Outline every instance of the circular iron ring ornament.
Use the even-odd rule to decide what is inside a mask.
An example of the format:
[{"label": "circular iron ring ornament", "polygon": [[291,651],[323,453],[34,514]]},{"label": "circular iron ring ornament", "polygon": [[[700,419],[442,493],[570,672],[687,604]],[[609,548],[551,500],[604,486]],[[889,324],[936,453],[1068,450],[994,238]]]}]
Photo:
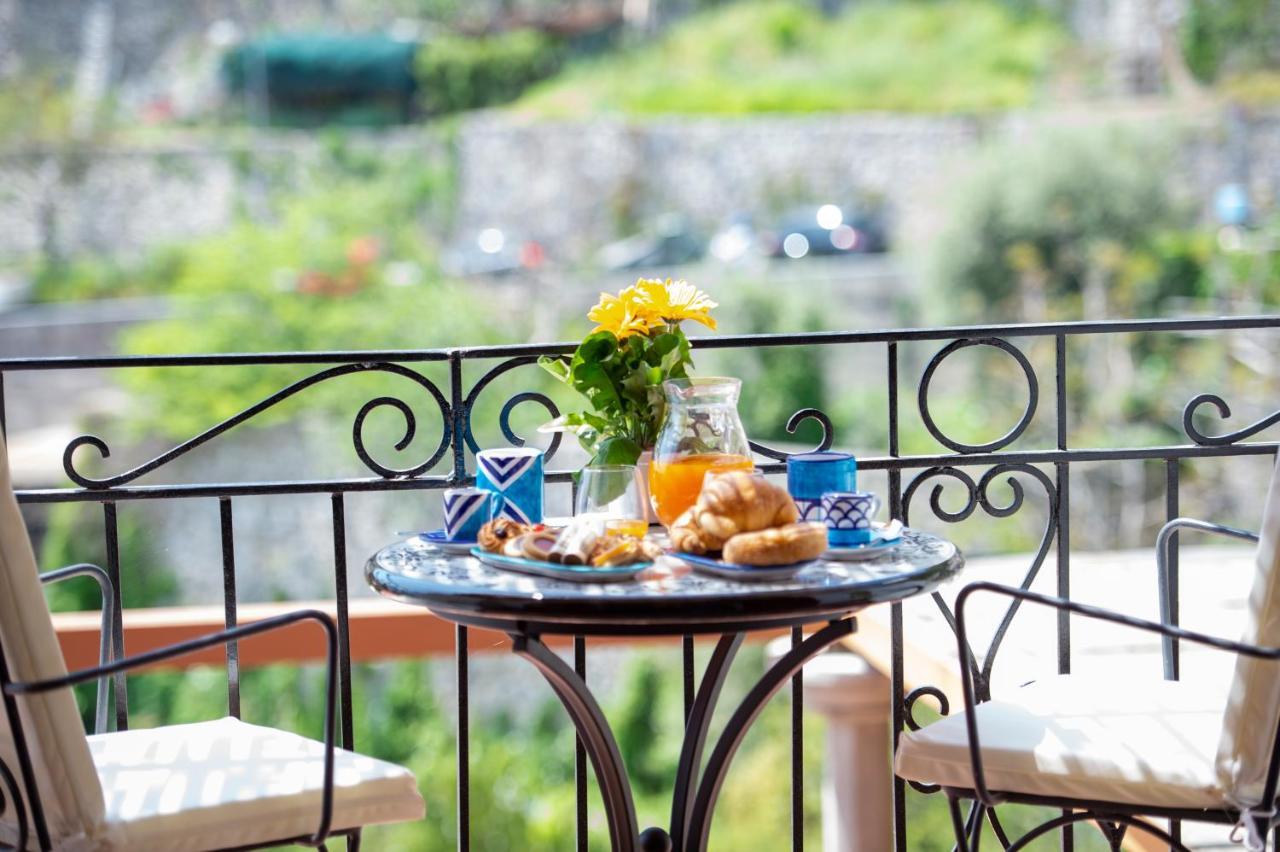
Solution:
[{"label": "circular iron ring ornament", "polygon": [[[930,434],[940,443],[957,453],[974,453],[995,451],[1007,446],[1019,437],[1028,426],[1037,408],[1039,393],[1038,382],[1033,368],[1022,351],[1004,339],[992,337],[962,339],[954,341],[935,354],[925,369],[918,389],[918,405],[923,422]],[[1002,437],[985,444],[968,444],[951,439],[939,429],[930,412],[928,402],[929,391],[934,374],[941,363],[954,352],[972,346],[987,346],[1002,350],[1010,355],[1022,369],[1028,384],[1028,401],[1022,416],[1016,425]]]}]

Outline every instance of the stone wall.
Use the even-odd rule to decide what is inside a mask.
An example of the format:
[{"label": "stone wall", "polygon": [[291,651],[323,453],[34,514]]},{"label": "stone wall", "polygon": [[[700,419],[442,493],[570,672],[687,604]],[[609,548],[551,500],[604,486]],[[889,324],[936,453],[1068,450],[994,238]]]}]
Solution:
[{"label": "stone wall", "polygon": [[[1280,193],[1280,115],[1232,116],[1213,110],[1189,113],[1160,108],[1114,114],[1083,108],[985,119],[864,114],[801,117],[665,118],[639,123],[609,119],[581,122],[528,122],[504,113],[476,114],[464,120],[450,140],[430,127],[350,136],[348,145],[450,161],[457,171],[456,232],[465,238],[483,227],[502,227],[517,237],[538,239],[556,260],[584,259],[600,246],[668,212],[684,214],[705,231],[742,212],[766,220],[792,204],[883,198],[899,233],[924,234],[941,209],[939,194],[984,140],[1028,138],[1048,127],[1075,127],[1121,120],[1182,140],[1182,155],[1169,179],[1207,210],[1214,189],[1225,181],[1245,180],[1259,205],[1271,205]],[[66,255],[89,251],[124,255],[220,230],[240,209],[263,210],[268,194],[290,184],[281,173],[303,173],[325,148],[314,134],[259,133],[234,146],[214,144],[165,149],[99,150],[78,158],[0,154],[0,264],[34,255],[48,243]]]},{"label": "stone wall", "polygon": [[[35,152],[0,154],[0,276],[6,261],[21,260],[49,250],[64,257],[89,252],[129,258],[149,249],[222,231],[240,211],[252,216],[267,216],[272,194],[305,186],[314,167],[325,160],[326,143],[313,134],[288,131],[255,133],[236,143],[130,148],[111,147],[59,154]],[[386,153],[439,158],[449,156],[438,133],[414,129],[350,136],[350,145]]]},{"label": "stone wall", "polygon": [[971,119],[866,115],[849,116],[661,119],[639,124],[622,121],[523,123],[496,115],[467,121],[458,138],[459,197],[458,224],[463,231],[491,226],[506,227],[555,247],[560,255],[576,257],[661,213],[679,212],[704,228],[716,227],[733,214],[769,215],[793,203],[855,200],[869,195],[885,199],[893,210],[908,210],[955,152],[971,149],[979,137],[979,125]]}]

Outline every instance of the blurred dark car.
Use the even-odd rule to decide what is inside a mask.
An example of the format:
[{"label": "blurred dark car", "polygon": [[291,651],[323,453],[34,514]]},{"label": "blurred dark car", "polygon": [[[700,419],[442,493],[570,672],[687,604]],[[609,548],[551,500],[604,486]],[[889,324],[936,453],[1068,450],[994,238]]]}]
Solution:
[{"label": "blurred dark car", "polygon": [[825,256],[881,253],[888,250],[887,225],[882,213],[850,206],[828,204],[791,209],[763,235],[764,249],[769,256],[796,259],[812,256]]},{"label": "blurred dark car", "polygon": [[441,255],[441,268],[446,274],[459,277],[476,276],[498,276],[535,269],[545,262],[545,251],[539,242],[524,239],[496,227],[488,227],[457,241]]},{"label": "blurred dark car", "polygon": [[653,228],[643,233],[628,237],[605,246],[599,251],[599,260],[602,267],[609,271],[620,271],[672,266],[694,262],[702,258],[706,248],[704,239],[691,228],[687,220],[680,216],[670,216],[659,219]]}]

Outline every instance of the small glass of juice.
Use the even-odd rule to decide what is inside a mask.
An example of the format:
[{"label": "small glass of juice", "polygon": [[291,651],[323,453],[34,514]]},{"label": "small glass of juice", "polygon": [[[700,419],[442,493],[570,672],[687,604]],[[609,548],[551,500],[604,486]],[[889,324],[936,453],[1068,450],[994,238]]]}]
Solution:
[{"label": "small glass of juice", "polygon": [[643,538],[648,530],[640,477],[637,467],[633,465],[590,465],[582,468],[575,505],[575,516],[599,518],[607,533]]}]

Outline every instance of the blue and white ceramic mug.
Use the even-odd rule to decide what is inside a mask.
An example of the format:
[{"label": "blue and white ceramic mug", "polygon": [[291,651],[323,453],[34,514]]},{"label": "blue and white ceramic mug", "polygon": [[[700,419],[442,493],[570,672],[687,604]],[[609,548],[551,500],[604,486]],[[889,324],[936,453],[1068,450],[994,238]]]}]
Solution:
[{"label": "blue and white ceramic mug", "polygon": [[857,489],[856,478],[857,466],[855,457],[848,453],[833,451],[821,451],[792,455],[787,460],[787,487],[798,508],[802,521],[823,521],[821,501],[823,494],[829,492],[851,492]]},{"label": "blue and white ceramic mug", "polygon": [[446,539],[450,541],[475,541],[482,526],[490,521],[502,506],[502,496],[481,488],[456,488],[443,491],[443,510]]},{"label": "blue and white ceramic mug", "polygon": [[823,493],[821,500],[821,506],[828,532],[829,543],[835,547],[844,547],[869,543],[872,539],[872,525],[874,517],[881,507],[881,500],[870,492],[847,491]]},{"label": "blue and white ceramic mug", "polygon": [[523,524],[536,524],[543,520],[544,463],[542,450],[525,446],[483,450],[477,453],[476,486],[501,495],[504,501],[495,516],[500,515]]}]

